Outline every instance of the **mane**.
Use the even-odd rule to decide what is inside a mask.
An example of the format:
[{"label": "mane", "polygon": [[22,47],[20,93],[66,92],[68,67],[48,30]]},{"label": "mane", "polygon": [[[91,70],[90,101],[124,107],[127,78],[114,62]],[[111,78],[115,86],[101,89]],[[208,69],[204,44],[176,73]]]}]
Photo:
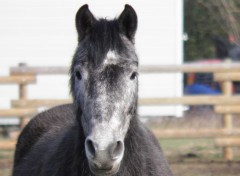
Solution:
[{"label": "mane", "polygon": [[103,62],[104,58],[109,50],[113,50],[118,52],[119,53],[123,52],[124,45],[121,38],[120,39],[118,24],[116,20],[112,20],[110,21],[103,19],[99,19],[101,20],[97,21],[90,32],[89,37],[89,44],[90,42],[89,49],[89,62],[93,63],[96,67],[97,66]]},{"label": "mane", "polygon": [[[122,39],[121,39],[117,20],[113,20],[99,19],[93,26],[88,35],[83,38],[79,43],[76,53],[74,57],[74,63],[87,61],[92,64],[96,67],[102,63],[104,59],[104,58],[109,50],[113,50],[119,53],[123,52],[125,48]],[[86,49],[86,47],[88,51],[82,51]],[[85,56],[83,55],[81,54],[85,54]]]}]

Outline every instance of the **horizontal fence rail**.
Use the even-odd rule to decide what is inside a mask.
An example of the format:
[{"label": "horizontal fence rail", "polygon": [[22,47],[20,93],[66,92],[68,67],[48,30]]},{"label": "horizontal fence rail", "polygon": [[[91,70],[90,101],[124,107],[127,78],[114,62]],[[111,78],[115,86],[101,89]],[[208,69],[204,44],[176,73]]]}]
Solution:
[{"label": "horizontal fence rail", "polygon": [[215,73],[214,76],[214,80],[217,81],[240,81],[240,72],[232,72],[230,73]]},{"label": "horizontal fence rail", "polygon": [[217,96],[190,96],[178,97],[160,98],[148,98],[140,99],[139,103],[141,104],[139,105],[181,105],[179,104],[188,105],[239,105],[240,103],[240,96],[232,96],[230,97],[226,96],[221,95]]},{"label": "horizontal fence rail", "polygon": [[36,83],[36,77],[34,76],[29,76],[25,75],[23,76],[0,76],[0,84],[23,84],[32,83]]},{"label": "horizontal fence rail", "polygon": [[[208,64],[210,65],[202,64],[194,64],[174,65],[148,65],[140,66],[139,70],[141,74],[142,73],[178,73],[176,72],[185,73],[196,73],[194,72],[204,73],[213,72],[211,73],[224,72],[240,72],[240,63],[221,63],[216,64]],[[50,74],[68,74],[69,72],[69,67],[64,67],[60,66],[56,67],[36,67],[24,66],[22,67],[11,67],[10,71],[12,75],[23,75]]]},{"label": "horizontal fence rail", "polygon": [[215,112],[221,114],[231,113],[236,114],[240,114],[240,104],[236,105],[223,105],[225,106],[219,105],[215,106],[214,109]]},{"label": "horizontal fence rail", "polygon": [[229,138],[219,138],[215,140],[215,145],[219,147],[227,147],[225,146],[230,147],[239,147],[240,145],[240,138],[231,138],[227,137]]},{"label": "horizontal fence rail", "polygon": [[72,100],[70,99],[41,99],[43,100],[39,99],[34,99],[36,100],[12,100],[11,105],[12,103],[12,107],[19,108],[28,107],[32,108],[45,107],[50,107],[59,105],[63,104],[67,104],[72,103]]},{"label": "horizontal fence rail", "polygon": [[[239,105],[240,103],[240,96],[229,97],[221,96],[184,96],[186,97],[172,98],[143,98],[139,99],[139,105],[150,105],[148,106],[157,105],[177,105],[181,104],[190,105],[204,105],[202,104],[209,105]],[[28,99],[26,100],[12,100],[12,106],[15,107],[31,107],[50,106],[72,103],[72,99],[31,99],[33,100]],[[227,109],[232,107],[236,109],[240,106],[229,106],[225,108]],[[222,107],[224,106],[219,106],[218,109]]]},{"label": "horizontal fence rail", "polygon": [[[240,102],[240,96],[236,96],[228,97],[224,96],[220,95],[222,96],[187,96],[176,98],[143,98],[139,99],[139,105],[145,106],[162,105],[177,105],[181,104],[188,105],[233,105],[231,106],[216,106],[216,111],[218,112],[222,111],[227,112],[233,111],[235,112],[239,112],[240,110],[239,106]],[[45,107],[45,106],[49,107],[64,104],[72,103],[72,99],[31,99],[33,100],[28,99],[26,100],[12,100],[12,106],[18,108],[26,107],[35,108],[43,106]]]},{"label": "horizontal fence rail", "polygon": [[69,73],[69,67],[64,67],[60,66],[54,67],[33,67],[27,66],[23,66],[21,67],[14,67],[10,68],[10,71],[11,75],[48,75],[48,74],[52,75],[61,74],[65,75]]},{"label": "horizontal fence rail", "polygon": [[187,139],[196,138],[211,138],[233,136],[240,136],[240,129],[234,129],[230,130],[224,129],[169,129],[165,130],[161,129],[154,129],[153,132],[157,137],[164,139],[175,138],[175,139],[184,138],[189,138]]},{"label": "horizontal fence rail", "polygon": [[34,108],[35,109],[29,108],[22,108],[20,109],[16,108],[13,108],[9,109],[0,109],[0,117],[19,117],[28,116],[32,116],[38,113],[38,110]]},{"label": "horizontal fence rail", "polygon": [[4,141],[0,141],[0,149],[4,150],[15,149],[16,144],[16,140],[2,140]]}]

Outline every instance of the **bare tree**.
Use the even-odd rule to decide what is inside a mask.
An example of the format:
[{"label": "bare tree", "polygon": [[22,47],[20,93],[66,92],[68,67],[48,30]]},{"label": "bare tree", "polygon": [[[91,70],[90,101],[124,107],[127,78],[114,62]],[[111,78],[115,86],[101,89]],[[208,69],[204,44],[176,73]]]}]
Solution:
[{"label": "bare tree", "polygon": [[199,0],[199,3],[205,7],[206,7],[216,20],[223,29],[224,30],[228,33],[229,36],[233,36],[235,40],[233,42],[239,46],[240,46],[240,3],[235,0]]}]

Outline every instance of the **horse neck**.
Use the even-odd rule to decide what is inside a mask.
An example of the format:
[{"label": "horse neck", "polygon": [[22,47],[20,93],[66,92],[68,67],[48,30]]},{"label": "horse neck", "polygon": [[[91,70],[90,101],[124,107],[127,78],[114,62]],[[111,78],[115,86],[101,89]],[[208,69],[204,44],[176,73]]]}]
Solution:
[{"label": "horse neck", "polygon": [[137,115],[136,113],[132,115],[128,131],[126,135],[126,138],[129,139],[134,138],[134,137],[138,130],[139,126],[139,120]]}]

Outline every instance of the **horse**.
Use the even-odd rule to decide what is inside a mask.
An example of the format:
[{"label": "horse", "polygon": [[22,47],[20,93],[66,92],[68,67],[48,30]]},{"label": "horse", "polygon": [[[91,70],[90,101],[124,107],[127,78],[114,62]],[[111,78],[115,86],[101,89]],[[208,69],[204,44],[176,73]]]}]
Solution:
[{"label": "horse", "polygon": [[73,103],[58,106],[41,113],[37,115],[28,123],[19,136],[14,157],[13,176],[123,176],[172,176],[171,171],[162,151],[158,141],[150,131],[138,118],[137,112],[138,102],[138,57],[135,51],[134,43],[135,35],[137,28],[137,15],[135,11],[131,6],[126,4],[124,9],[118,18],[110,20],[101,18],[97,19],[91,12],[86,4],[81,7],[78,11],[75,19],[78,36],[78,45],[73,58],[70,70],[70,89],[73,99]]}]

